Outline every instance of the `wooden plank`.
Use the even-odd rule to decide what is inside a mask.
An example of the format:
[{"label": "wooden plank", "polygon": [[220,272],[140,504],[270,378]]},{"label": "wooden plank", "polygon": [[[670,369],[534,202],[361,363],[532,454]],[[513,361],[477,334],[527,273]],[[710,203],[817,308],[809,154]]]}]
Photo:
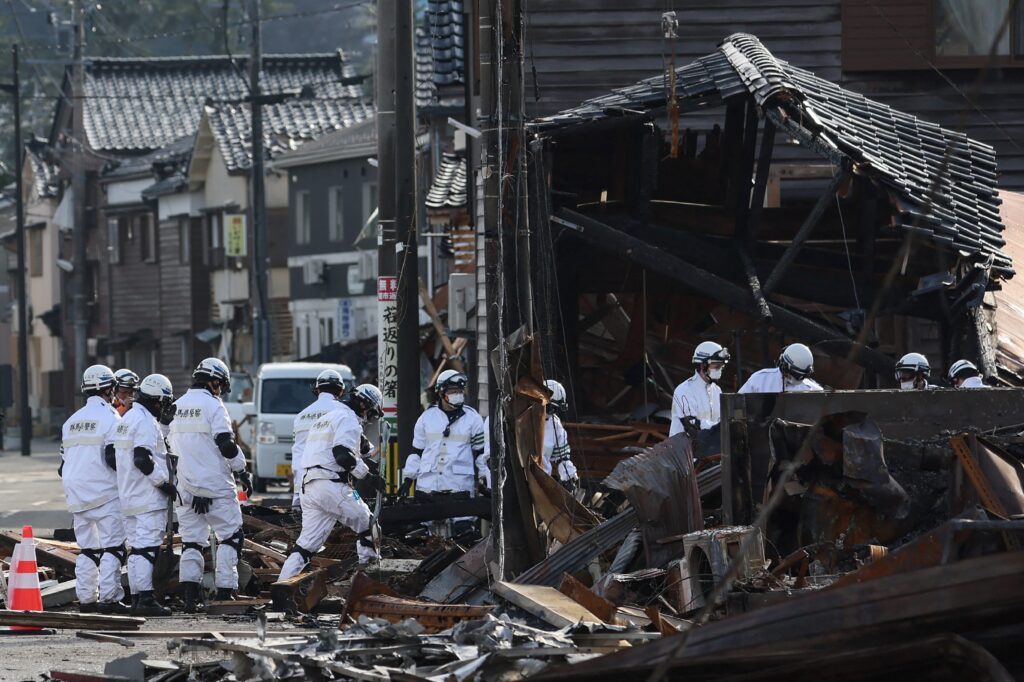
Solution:
[{"label": "wooden plank", "polygon": [[146,618],[94,614],[39,612],[0,610],[0,626],[20,626],[67,629],[105,630],[139,628],[146,622]]},{"label": "wooden plank", "polygon": [[249,612],[250,609],[269,605],[272,600],[263,598],[252,598],[242,599],[240,598],[235,600],[215,601],[208,603],[206,611],[207,615],[243,615]]},{"label": "wooden plank", "polygon": [[316,606],[327,594],[326,583],[326,572],[323,568],[312,571],[307,571],[287,580],[274,583],[269,587],[274,610],[307,613],[311,612]]},{"label": "wooden plank", "polygon": [[616,624],[616,606],[611,602],[597,595],[585,585],[570,574],[566,573],[563,577],[558,589],[562,593],[599,617],[606,623]]},{"label": "wooden plank", "polygon": [[261,556],[269,558],[282,563],[288,558],[285,554],[277,551],[248,539],[244,539],[244,549],[252,551]]},{"label": "wooden plank", "polygon": [[442,323],[428,291],[421,277],[418,282],[419,286],[419,294],[425,310],[430,318],[433,326],[445,350],[446,358],[451,368],[460,372],[465,371],[462,362],[458,359],[458,355]]},{"label": "wooden plank", "polygon": [[[36,559],[38,565],[51,567],[58,571],[58,574],[69,579],[74,577],[77,560],[77,555],[63,548],[47,544],[36,544]],[[0,546],[12,552],[14,547],[23,539],[20,533],[9,531],[0,531]]]},{"label": "wooden plank", "polygon": [[603,624],[601,619],[578,603],[552,587],[515,584],[498,580],[494,585],[493,590],[497,595],[550,624],[559,628],[581,623]]},{"label": "wooden plank", "polygon": [[102,642],[115,643],[125,647],[130,648],[135,646],[135,642],[125,637],[110,634],[91,631],[77,631],[76,637]]}]

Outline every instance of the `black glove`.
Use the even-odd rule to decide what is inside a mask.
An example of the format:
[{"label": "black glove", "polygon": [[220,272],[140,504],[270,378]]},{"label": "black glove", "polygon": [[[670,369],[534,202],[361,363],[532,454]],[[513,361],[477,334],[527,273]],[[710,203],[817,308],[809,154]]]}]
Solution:
[{"label": "black glove", "polygon": [[63,457],[57,471],[58,475],[58,476],[62,478],[63,474],[64,463]]},{"label": "black glove", "polygon": [[410,478],[406,478],[400,486],[397,494],[401,497],[409,496],[414,480]]},{"label": "black glove", "polygon": [[159,490],[170,499],[173,499],[177,497],[177,492],[176,487],[170,481],[166,481],[162,483],[156,488]]},{"label": "black glove", "polygon": [[370,453],[372,449],[372,447],[369,441],[366,436],[361,434],[360,447],[360,454],[364,457]]},{"label": "black glove", "polygon": [[103,455],[106,465],[112,470],[116,471],[116,452],[113,444],[107,444],[104,449]]},{"label": "black glove", "polygon": [[247,471],[242,471],[237,474],[239,482],[241,485],[243,490],[247,495],[251,495],[253,492],[253,483],[251,474]]},{"label": "black glove", "polygon": [[191,507],[194,512],[201,515],[207,514],[211,505],[212,501],[210,498],[200,497],[197,496],[192,499]]},{"label": "black glove", "polygon": [[490,488],[488,487],[486,478],[481,476],[477,478],[477,491],[479,495],[486,496],[490,496]]},{"label": "black glove", "polygon": [[373,490],[378,493],[382,493],[385,489],[386,485],[385,479],[377,473],[370,471],[364,479],[368,484],[372,486]]}]

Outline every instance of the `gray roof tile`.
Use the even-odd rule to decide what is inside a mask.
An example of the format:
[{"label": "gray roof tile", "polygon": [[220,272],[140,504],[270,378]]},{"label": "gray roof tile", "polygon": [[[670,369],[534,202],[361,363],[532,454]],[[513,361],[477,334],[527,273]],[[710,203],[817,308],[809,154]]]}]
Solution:
[{"label": "gray roof tile", "polygon": [[467,202],[467,187],[466,183],[467,169],[465,160],[450,154],[445,154],[442,160],[441,166],[435,177],[425,200],[426,207],[434,209],[440,209],[465,207]]}]

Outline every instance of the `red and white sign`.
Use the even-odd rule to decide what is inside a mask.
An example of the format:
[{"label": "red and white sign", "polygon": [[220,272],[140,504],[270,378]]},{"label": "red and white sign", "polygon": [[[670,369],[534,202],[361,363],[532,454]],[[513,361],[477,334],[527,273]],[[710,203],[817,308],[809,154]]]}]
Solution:
[{"label": "red and white sign", "polygon": [[378,279],[378,302],[397,302],[397,277],[393,276],[380,276]]}]

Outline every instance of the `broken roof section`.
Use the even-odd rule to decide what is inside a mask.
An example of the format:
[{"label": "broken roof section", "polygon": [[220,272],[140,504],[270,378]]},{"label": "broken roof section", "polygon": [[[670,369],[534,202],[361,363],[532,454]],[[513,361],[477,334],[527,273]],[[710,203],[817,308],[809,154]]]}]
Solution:
[{"label": "broken roof section", "polygon": [[465,63],[464,46],[464,16],[463,3],[458,0],[428,0],[425,16],[424,26],[416,31],[416,90],[417,106],[421,108],[436,106],[445,107],[462,106],[462,93],[441,94],[438,90],[453,86],[457,86],[463,83]]},{"label": "broken roof section", "polygon": [[[155,150],[197,130],[207,100],[241,99],[248,95],[247,63],[245,59],[230,60],[226,55],[158,58],[106,58],[89,60],[86,69],[84,123],[90,148],[110,152],[135,152]],[[312,86],[316,100],[289,101],[264,107],[268,130],[277,133],[283,130],[299,136],[306,130],[340,128],[357,120],[363,94],[361,85],[343,84],[343,80],[355,76],[354,67],[345,62],[344,52],[300,55],[267,55],[263,59],[262,88],[265,93],[299,92],[304,86]],[[237,122],[242,117],[235,109],[248,107],[244,105],[223,105],[228,108],[218,129],[239,139],[239,148],[247,142],[248,124]],[[225,154],[225,158],[240,160],[240,154]]]},{"label": "broken roof section", "polygon": [[[681,113],[720,104],[735,96],[752,97],[760,109],[791,137],[834,163],[849,166],[887,190],[900,227],[960,253],[976,264],[990,267],[994,277],[1010,278],[1014,273],[1011,256],[1004,252],[1004,226],[1000,216],[995,152],[992,147],[847,90],[774,57],[754,35],[735,34],[725,39],[715,52],[676,70],[676,92]],[[667,76],[660,74],[536,122],[537,129],[548,130],[580,125],[613,117],[647,115],[667,106]]]},{"label": "broken roof section", "polygon": [[466,172],[466,160],[450,154],[445,154],[442,160],[441,166],[434,178],[425,200],[426,206],[432,209],[456,208],[465,207],[467,199]]}]

